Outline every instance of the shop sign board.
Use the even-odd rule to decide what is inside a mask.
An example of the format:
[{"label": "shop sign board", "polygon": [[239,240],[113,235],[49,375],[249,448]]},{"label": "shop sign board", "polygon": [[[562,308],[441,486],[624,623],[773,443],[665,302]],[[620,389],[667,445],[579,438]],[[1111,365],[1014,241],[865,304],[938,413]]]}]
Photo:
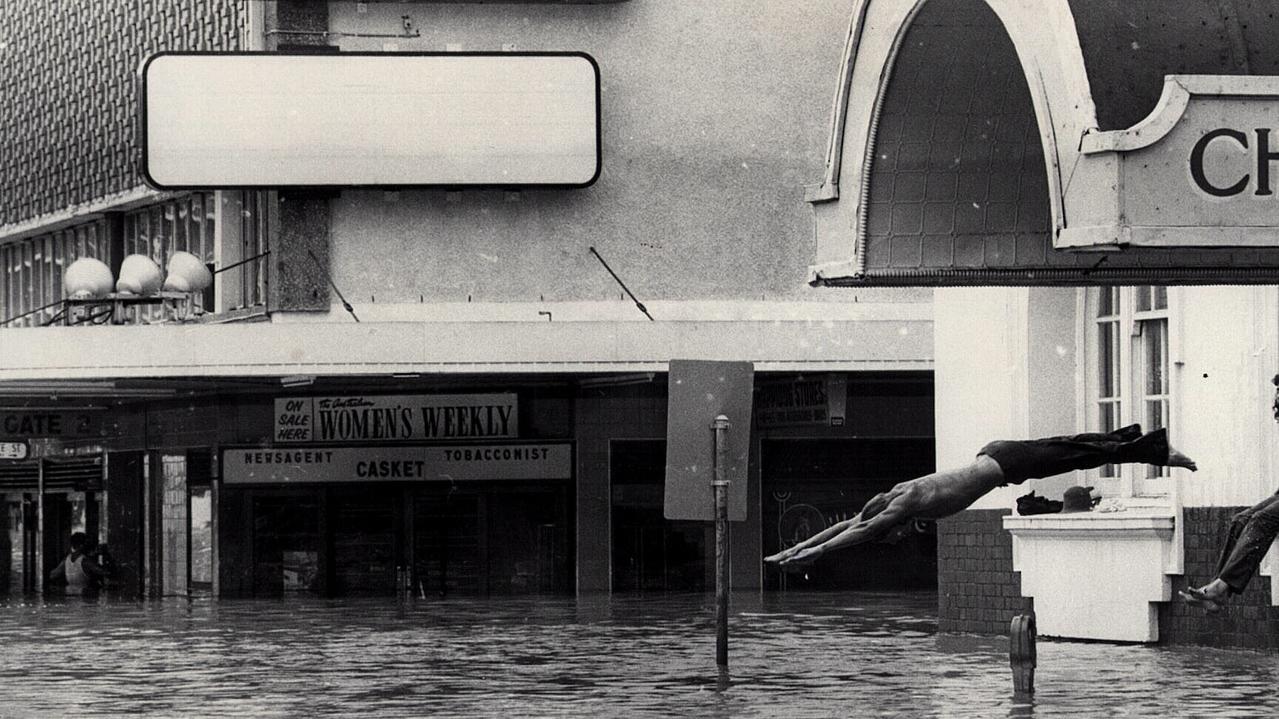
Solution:
[{"label": "shop sign board", "polygon": [[14,410],[0,412],[0,439],[55,438],[83,438],[99,436],[102,428],[99,414],[94,412],[74,411],[45,411]]},{"label": "shop sign board", "polygon": [[142,173],[148,183],[159,189],[196,189],[306,187],[585,187],[596,181],[600,171],[599,69],[593,58],[582,52],[345,52],[332,54],[256,52],[161,52],[146,58],[140,70]]},{"label": "shop sign board", "polygon": [[844,423],[846,400],[846,383],[841,376],[819,374],[802,376],[791,379],[760,382],[757,388],[754,408],[756,425],[761,428],[793,426],[838,426]]},{"label": "shop sign board", "polygon": [[539,443],[535,444],[471,444],[461,445],[306,448],[227,448],[222,453],[222,482],[227,485],[402,481],[540,480],[563,480],[572,478],[573,463],[571,445],[564,443]]},{"label": "shop sign board", "polygon": [[1117,223],[1110,228],[1065,228],[1058,246],[1078,246],[1106,242],[1137,245],[1215,247],[1279,247],[1279,78],[1250,76],[1168,76],[1160,102],[1147,120],[1127,130],[1089,133],[1083,139],[1081,148],[1090,163],[1109,157],[1119,160],[1118,183],[1097,190],[1118,194]]},{"label": "shop sign board", "polygon": [[514,393],[439,395],[395,395],[288,397],[275,399],[274,440],[278,443],[338,442],[346,443],[475,439],[513,439],[518,437],[518,395]]},{"label": "shop sign board", "polygon": [[754,368],[751,362],[671,360],[669,366],[666,470],[665,475],[664,516],[668,519],[711,521],[715,519],[713,490],[715,446],[712,424],[717,416],[725,415],[731,423],[726,435],[727,449],[726,478],[729,482],[727,496],[728,520],[742,521],[746,520],[748,467],[754,383]]}]

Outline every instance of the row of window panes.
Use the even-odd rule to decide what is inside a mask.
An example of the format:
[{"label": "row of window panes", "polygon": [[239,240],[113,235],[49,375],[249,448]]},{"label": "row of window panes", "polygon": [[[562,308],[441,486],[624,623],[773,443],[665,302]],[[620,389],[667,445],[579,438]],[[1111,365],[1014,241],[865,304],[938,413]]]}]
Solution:
[{"label": "row of window panes", "polygon": [[[196,193],[125,213],[123,220],[123,246],[125,255],[136,254],[148,257],[164,270],[173,254],[180,251],[192,254],[211,267],[214,261],[214,244],[216,237],[216,206],[214,193]],[[152,320],[164,316],[165,309],[157,306],[136,309],[145,320]],[[203,298],[202,307],[207,311],[213,311],[213,294],[211,288]]]},{"label": "row of window panes", "polygon": [[[58,302],[63,299],[63,272],[75,260],[82,257],[96,258],[111,266],[112,259],[104,220],[95,221],[0,246],[0,327],[40,326],[51,321],[61,311]],[[211,267],[215,260],[214,247],[217,238],[215,193],[195,193],[177,199],[128,212],[124,216],[123,255],[140,254],[150,257],[163,269],[174,252],[183,251],[193,254]],[[251,308],[266,305],[268,268],[265,254],[269,239],[269,205],[267,193],[245,192],[240,195],[241,217],[242,257],[249,261],[240,267],[241,306]],[[205,297],[205,309],[212,309],[212,290]]]},{"label": "row of window panes", "polygon": [[111,260],[105,222],[98,220],[36,237],[0,246],[0,327],[29,327],[48,324],[60,311],[59,302],[63,297],[63,272],[73,261],[82,257],[94,258],[110,264]]},{"label": "row of window panes", "polygon": [[216,207],[214,193],[195,193],[178,199],[126,213],[124,217],[124,254],[141,254],[149,257],[163,268],[174,253],[180,251],[189,252],[207,264],[213,263],[216,234]]}]

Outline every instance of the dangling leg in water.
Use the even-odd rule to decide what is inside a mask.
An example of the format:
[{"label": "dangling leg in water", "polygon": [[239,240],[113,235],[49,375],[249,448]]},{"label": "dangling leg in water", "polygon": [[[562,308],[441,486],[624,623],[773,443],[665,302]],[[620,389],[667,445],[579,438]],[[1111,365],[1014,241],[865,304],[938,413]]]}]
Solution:
[{"label": "dangling leg in water", "polygon": [[827,551],[873,541],[886,535],[893,527],[916,518],[937,519],[958,513],[998,486],[1116,463],[1144,463],[1198,469],[1192,459],[1167,444],[1166,430],[1161,428],[1143,435],[1137,424],[1107,433],[1094,433],[1021,441],[997,441],[986,444],[972,463],[962,468],[935,473],[900,483],[871,499],[854,518],[836,524],[787,549],[765,558],[769,562],[787,568],[810,563]]}]

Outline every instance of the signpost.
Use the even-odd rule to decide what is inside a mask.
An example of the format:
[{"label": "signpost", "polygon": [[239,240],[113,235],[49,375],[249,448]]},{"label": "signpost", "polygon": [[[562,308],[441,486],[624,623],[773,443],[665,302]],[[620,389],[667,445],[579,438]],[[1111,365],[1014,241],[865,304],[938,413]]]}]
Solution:
[{"label": "signpost", "polygon": [[728,521],[743,521],[746,515],[748,461],[754,378],[753,364],[746,362],[671,360],[669,375],[666,479],[664,513],[667,519],[715,521],[716,608],[716,660],[720,667],[727,667],[728,559]]}]

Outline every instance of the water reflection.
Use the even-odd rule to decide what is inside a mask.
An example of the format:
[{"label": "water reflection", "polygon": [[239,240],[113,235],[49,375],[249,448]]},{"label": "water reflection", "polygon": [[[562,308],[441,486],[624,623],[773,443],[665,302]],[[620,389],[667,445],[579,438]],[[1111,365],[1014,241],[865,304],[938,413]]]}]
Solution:
[{"label": "water reflection", "polygon": [[626,716],[813,717],[842,716],[1047,717],[1088,715],[1277,716],[1279,700],[1272,696],[1279,665],[1273,657],[1253,653],[1040,641],[1035,699],[1013,699],[1006,639],[936,635],[935,598],[928,594],[845,593],[734,596],[728,673],[714,666],[713,596],[521,600],[165,601],[134,603],[75,597],[10,602],[0,613],[1,714],[17,716],[110,716],[132,711],[161,716],[293,716],[365,714],[371,716]]}]

